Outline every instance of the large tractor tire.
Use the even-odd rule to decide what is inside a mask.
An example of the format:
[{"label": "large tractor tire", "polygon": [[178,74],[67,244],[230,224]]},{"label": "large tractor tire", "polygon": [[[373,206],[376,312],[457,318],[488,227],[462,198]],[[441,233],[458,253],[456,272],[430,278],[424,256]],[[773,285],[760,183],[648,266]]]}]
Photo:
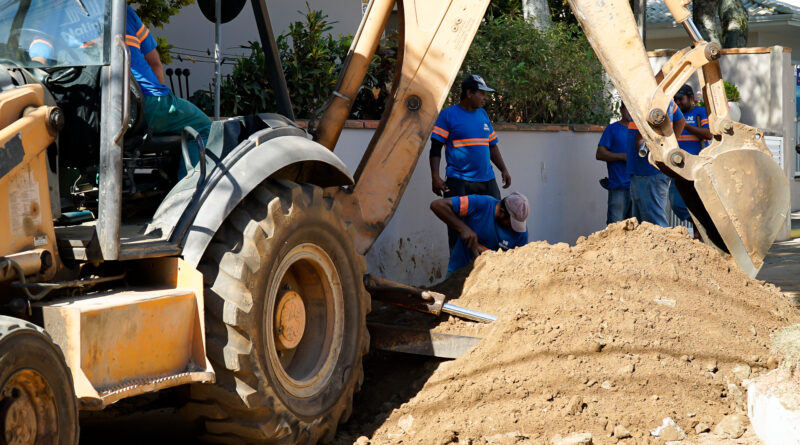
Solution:
[{"label": "large tractor tire", "polygon": [[232,213],[215,236],[199,266],[205,281],[207,352],[216,373],[216,385],[195,385],[191,387],[191,401],[183,410],[189,417],[202,419],[205,441],[227,443],[293,443],[311,444],[332,439],[339,423],[345,421],[351,413],[353,394],[360,388],[363,378],[362,357],[368,350],[369,337],[366,328],[366,316],[370,308],[370,300],[362,282],[366,267],[363,256],[357,254],[337,203],[324,197],[319,187],[285,181],[269,180],[252,192]]},{"label": "large tractor tire", "polygon": [[0,443],[11,445],[71,445],[79,443],[78,407],[71,375],[61,351],[41,328],[23,320],[0,315],[0,425],[2,432]]}]

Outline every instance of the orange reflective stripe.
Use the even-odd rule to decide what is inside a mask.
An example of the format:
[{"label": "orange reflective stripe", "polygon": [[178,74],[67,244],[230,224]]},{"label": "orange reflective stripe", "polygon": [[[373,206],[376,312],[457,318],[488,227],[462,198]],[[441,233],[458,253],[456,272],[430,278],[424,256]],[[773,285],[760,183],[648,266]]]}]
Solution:
[{"label": "orange reflective stripe", "polygon": [[494,131],[489,135],[488,139],[490,140],[495,138],[496,136],[495,132]]},{"label": "orange reflective stripe", "polygon": [[487,138],[473,138],[469,139],[454,140],[453,143],[466,142],[470,142],[479,141],[488,142],[489,139]]},{"label": "orange reflective stripe", "polygon": [[139,39],[140,42],[144,42],[145,38],[146,39],[150,32],[149,29],[145,29],[145,31],[144,33]]},{"label": "orange reflective stripe", "polygon": [[134,47],[138,49],[140,49],[140,42],[135,37],[127,36],[126,37],[126,42],[128,46]]},{"label": "orange reflective stripe", "polygon": [[702,120],[701,121],[701,125],[707,125],[709,124],[709,120],[708,119],[704,119]]},{"label": "orange reflective stripe", "polygon": [[478,244],[477,249],[480,253],[482,253],[489,250],[488,248],[480,244]]},{"label": "orange reflective stripe", "polygon": [[475,138],[469,139],[453,140],[453,147],[478,146],[485,146],[489,144],[489,139],[483,138]]},{"label": "orange reflective stripe", "polygon": [[92,46],[94,46],[100,42],[101,42],[103,38],[102,37],[98,37],[98,38],[88,41],[81,45],[79,48],[86,48]]},{"label": "orange reflective stripe", "polygon": [[679,141],[695,141],[699,142],[699,138],[698,138],[694,136],[681,136],[676,139]]},{"label": "orange reflective stripe", "polygon": [[458,144],[454,143],[452,147],[479,147],[477,146],[484,147],[488,147],[488,140],[487,142],[471,143],[466,143]]},{"label": "orange reflective stripe", "polygon": [[459,214],[460,217],[463,217],[467,216],[469,202],[467,196],[461,196],[459,202],[460,205]]},{"label": "orange reflective stripe", "polygon": [[35,39],[31,42],[30,46],[31,48],[34,44],[39,43],[44,44],[48,46],[52,49],[54,49],[53,45],[49,42],[45,40],[41,39]]},{"label": "orange reflective stripe", "polygon": [[136,34],[136,37],[141,39],[142,37],[142,36],[147,29],[145,25],[143,23],[142,25]]},{"label": "orange reflective stripe", "polygon": [[433,132],[433,133],[438,135],[446,139],[447,139],[448,135],[445,131],[445,133],[440,132],[442,131],[436,127],[434,127]]},{"label": "orange reflective stripe", "polygon": [[634,130],[638,130],[638,128],[634,122],[632,120],[630,123],[629,121],[627,128],[630,129]]}]

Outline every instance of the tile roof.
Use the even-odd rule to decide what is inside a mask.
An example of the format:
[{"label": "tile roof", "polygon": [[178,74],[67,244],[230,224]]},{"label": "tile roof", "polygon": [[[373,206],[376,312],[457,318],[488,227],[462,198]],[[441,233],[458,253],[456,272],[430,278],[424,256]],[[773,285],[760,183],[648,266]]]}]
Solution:
[{"label": "tile roof", "polygon": [[[761,16],[768,16],[784,14],[800,14],[800,6],[788,2],[773,0],[742,0],[748,11],[750,18]],[[668,23],[674,21],[665,4],[662,0],[648,0],[647,5],[647,23]],[[691,3],[689,7],[691,11]]]}]

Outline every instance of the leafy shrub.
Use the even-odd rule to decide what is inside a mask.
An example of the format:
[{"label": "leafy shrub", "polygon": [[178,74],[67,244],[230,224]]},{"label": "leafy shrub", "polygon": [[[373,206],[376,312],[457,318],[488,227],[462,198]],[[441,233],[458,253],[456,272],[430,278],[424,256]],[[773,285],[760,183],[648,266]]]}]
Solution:
[{"label": "leafy shrub", "polygon": [[[342,65],[352,42],[352,36],[341,36],[334,38],[328,33],[332,27],[325,14],[319,11],[313,11],[307,6],[307,11],[302,14],[304,20],[292,23],[287,32],[280,35],[277,39],[278,50],[296,118],[311,118],[330,96],[335,86]],[[258,42],[250,42],[244,48],[249,50],[249,56],[237,58],[231,74],[224,77],[221,86],[220,110],[222,115],[243,115],[275,110],[277,106],[267,73],[268,62]],[[361,119],[378,119],[383,112],[385,101],[390,89],[396,55],[396,38],[382,43],[372,61],[363,85],[359,91],[351,112],[351,117]],[[206,90],[195,91],[190,100],[210,115],[213,108],[213,86]]]},{"label": "leafy shrub", "polygon": [[736,102],[740,100],[740,93],[737,87],[732,83],[727,81],[723,81],[724,83],[724,87],[727,100],[732,102]]},{"label": "leafy shrub", "polygon": [[555,23],[552,29],[540,31],[532,27],[519,16],[505,15],[485,22],[478,31],[461,69],[460,75],[451,91],[451,102],[457,102],[460,95],[460,83],[464,75],[473,73],[481,75],[496,92],[490,95],[485,107],[493,121],[540,123],[587,123],[606,124],[612,115],[612,101],[604,80],[603,69],[584,35],[576,25],[565,23]]}]

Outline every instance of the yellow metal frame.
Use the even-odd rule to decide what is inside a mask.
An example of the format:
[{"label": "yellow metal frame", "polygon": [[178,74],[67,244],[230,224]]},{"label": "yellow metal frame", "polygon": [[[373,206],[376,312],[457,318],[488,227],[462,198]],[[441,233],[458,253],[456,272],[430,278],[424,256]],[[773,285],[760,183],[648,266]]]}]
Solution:
[{"label": "yellow metal frame", "polygon": [[49,280],[55,275],[59,264],[50,198],[47,170],[47,148],[55,141],[56,133],[48,123],[52,107],[43,106],[44,95],[42,86],[36,84],[22,86],[0,93],[0,150],[4,150],[3,174],[0,178],[0,197],[6,204],[0,208],[0,256],[7,256],[26,251],[47,250],[53,260],[52,266],[38,273],[37,280]]},{"label": "yellow metal frame", "polygon": [[74,387],[83,409],[100,409],[123,398],[193,382],[214,382],[214,372],[206,357],[202,274],[179,258],[162,258],[140,262],[129,275],[129,281],[136,282],[138,288],[114,290],[83,297],[37,304],[42,310],[45,328],[62,351],[73,375]]}]

